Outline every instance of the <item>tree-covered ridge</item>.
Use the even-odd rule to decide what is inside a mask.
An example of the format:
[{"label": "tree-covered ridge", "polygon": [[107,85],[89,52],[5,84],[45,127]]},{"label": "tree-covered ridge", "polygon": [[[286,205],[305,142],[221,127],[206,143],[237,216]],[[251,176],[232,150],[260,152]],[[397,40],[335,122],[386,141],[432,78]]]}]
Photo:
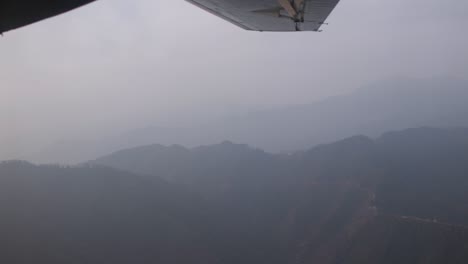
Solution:
[{"label": "tree-covered ridge", "polygon": [[0,244],[6,253],[0,256],[3,263],[195,263],[422,263],[467,263],[468,198],[465,191],[468,183],[468,130],[420,128],[388,133],[377,139],[357,136],[292,154],[273,154],[230,142],[190,149],[179,146],[154,145],[124,150],[78,167],[40,166],[18,161],[0,163],[0,207],[2,211]]},{"label": "tree-covered ridge", "polygon": [[153,175],[164,178],[171,182],[185,184],[198,190],[216,190],[225,192],[239,188],[252,188],[271,190],[298,188],[320,182],[332,182],[356,184],[376,192],[376,201],[381,209],[404,215],[413,215],[425,218],[437,218],[441,220],[468,225],[468,198],[467,194],[468,184],[468,129],[460,128],[448,129],[418,128],[387,133],[376,139],[360,136],[348,138],[334,143],[321,145],[306,151],[299,152],[289,155],[271,154],[243,145],[226,142],[216,145],[190,149],[177,146],[168,147],[156,145],[124,150],[98,159],[90,164],[100,164],[147,175]]}]

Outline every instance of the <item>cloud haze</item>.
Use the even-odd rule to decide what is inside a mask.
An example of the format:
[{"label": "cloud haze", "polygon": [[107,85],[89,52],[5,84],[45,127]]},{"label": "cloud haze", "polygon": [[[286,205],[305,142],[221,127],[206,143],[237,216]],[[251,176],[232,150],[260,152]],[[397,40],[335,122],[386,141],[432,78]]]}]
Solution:
[{"label": "cloud haze", "polygon": [[0,137],[1,157],[13,157],[22,151],[63,139],[88,138],[118,130],[123,131],[147,125],[182,125],[239,112],[250,107],[266,107],[270,105],[308,103],[329,96],[349,92],[368,83],[394,76],[406,76],[420,78],[451,75],[463,79],[468,71],[468,38],[466,34],[468,2],[462,1],[402,1],[342,0],[329,19],[330,25],[325,27],[323,33],[261,33],[244,31],[183,1],[149,1],[101,0],[73,12],[21,29],[7,33],[0,40]]}]

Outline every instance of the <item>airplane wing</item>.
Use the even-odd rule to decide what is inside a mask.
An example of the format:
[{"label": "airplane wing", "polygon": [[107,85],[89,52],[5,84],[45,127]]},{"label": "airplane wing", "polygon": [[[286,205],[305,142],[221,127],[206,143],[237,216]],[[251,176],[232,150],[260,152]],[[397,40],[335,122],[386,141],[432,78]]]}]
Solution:
[{"label": "airplane wing", "polygon": [[187,1],[244,29],[258,31],[319,31],[327,18],[339,2],[339,0],[187,0]]},{"label": "airplane wing", "polygon": [[1,33],[21,27],[68,11],[94,1],[95,0],[0,0],[0,33]]}]

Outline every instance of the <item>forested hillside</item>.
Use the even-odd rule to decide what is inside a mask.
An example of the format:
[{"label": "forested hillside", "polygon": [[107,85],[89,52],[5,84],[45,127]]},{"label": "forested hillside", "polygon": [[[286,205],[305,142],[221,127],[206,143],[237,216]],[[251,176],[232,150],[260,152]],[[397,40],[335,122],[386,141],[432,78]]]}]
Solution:
[{"label": "forested hillside", "polygon": [[245,263],[334,263],[466,263],[468,259],[468,199],[465,192],[468,181],[468,130],[420,128],[388,133],[377,139],[359,136],[288,155],[269,154],[261,150],[229,142],[190,149],[179,146],[154,145],[124,150],[78,167],[40,166],[18,161],[0,163],[0,208],[4,214],[0,222],[0,244],[3,249],[0,261],[6,263],[219,263],[226,264]]}]

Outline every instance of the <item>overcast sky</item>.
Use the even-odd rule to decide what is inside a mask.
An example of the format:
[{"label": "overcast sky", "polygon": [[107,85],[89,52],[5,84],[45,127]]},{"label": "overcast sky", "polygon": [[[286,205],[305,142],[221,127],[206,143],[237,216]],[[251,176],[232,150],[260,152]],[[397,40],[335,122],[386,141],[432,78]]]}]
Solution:
[{"label": "overcast sky", "polygon": [[131,129],[148,125],[183,125],[189,122],[193,114],[195,121],[237,112],[241,109],[312,102],[331,95],[346,93],[374,81],[400,76],[421,78],[447,75],[464,78],[468,71],[468,33],[468,2],[461,0],[398,0],[388,1],[366,0],[342,0],[330,17],[323,33],[261,33],[244,31],[182,0],[161,1],[149,0],[101,0],[74,11],[6,34],[0,40],[0,148],[15,152],[23,146],[69,139],[85,138],[115,130]]}]

